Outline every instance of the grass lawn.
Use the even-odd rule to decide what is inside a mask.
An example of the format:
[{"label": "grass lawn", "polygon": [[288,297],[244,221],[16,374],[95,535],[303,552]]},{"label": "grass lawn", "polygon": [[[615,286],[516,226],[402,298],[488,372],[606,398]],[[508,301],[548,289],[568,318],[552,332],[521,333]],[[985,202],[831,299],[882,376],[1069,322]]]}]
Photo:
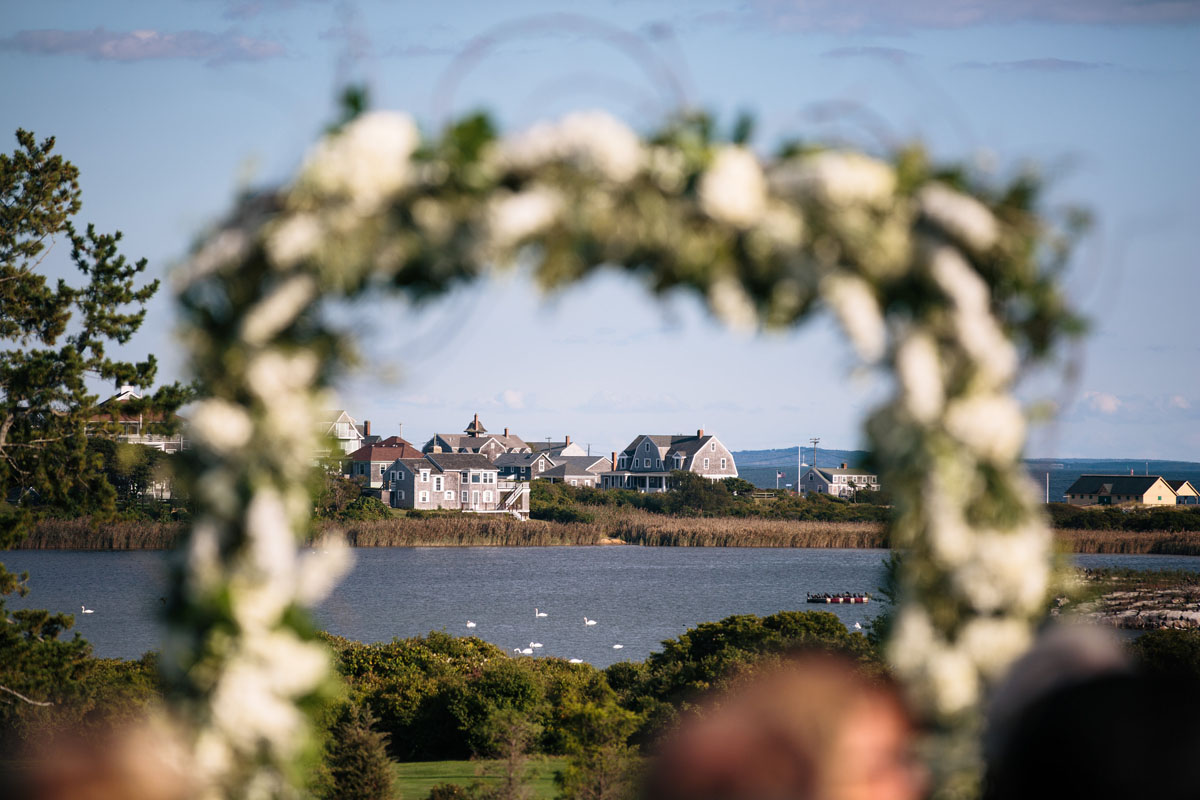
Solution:
[{"label": "grass lawn", "polygon": [[[480,778],[479,772],[484,766],[494,763],[486,760],[466,761],[409,762],[395,765],[397,795],[404,800],[423,800],[435,784],[452,783],[466,787],[478,780],[488,782],[495,779]],[[564,760],[561,756],[531,760],[534,777],[532,782],[533,796],[539,800],[551,800],[556,794],[553,778],[554,772],[561,767]]]}]

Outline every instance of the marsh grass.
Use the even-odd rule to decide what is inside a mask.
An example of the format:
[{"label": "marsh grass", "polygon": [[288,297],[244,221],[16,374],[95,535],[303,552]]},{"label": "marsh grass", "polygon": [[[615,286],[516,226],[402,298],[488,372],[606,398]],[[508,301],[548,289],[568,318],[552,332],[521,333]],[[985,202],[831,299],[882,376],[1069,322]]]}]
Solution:
[{"label": "marsh grass", "polygon": [[[564,523],[538,520],[518,521],[510,517],[450,514],[418,518],[399,515],[387,520],[314,523],[314,538],[328,532],[342,530],[353,547],[443,546],[541,546],[596,545],[618,541],[641,546],[702,547],[881,548],[890,546],[885,526],[877,523],[800,521],[728,517],[674,517],[635,509],[597,507],[592,523]],[[182,539],[185,524],[142,521],[102,522],[80,518],[41,520],[17,547],[26,549],[131,550],[171,549]],[[1200,532],[1146,532],[1060,529],[1055,532],[1061,550],[1067,553],[1200,555]]]}]

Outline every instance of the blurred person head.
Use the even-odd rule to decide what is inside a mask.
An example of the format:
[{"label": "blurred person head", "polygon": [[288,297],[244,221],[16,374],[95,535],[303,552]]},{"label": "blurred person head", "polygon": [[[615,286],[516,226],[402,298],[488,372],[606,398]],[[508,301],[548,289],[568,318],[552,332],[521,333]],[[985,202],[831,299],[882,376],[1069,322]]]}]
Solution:
[{"label": "blurred person head", "polygon": [[0,797],[22,798],[26,800],[186,800],[194,789],[187,777],[185,750],[176,730],[161,718],[148,718],[98,731],[35,737],[0,770]]},{"label": "blurred person head", "polygon": [[989,754],[984,796],[987,800],[1032,800],[1073,797],[1101,800],[1147,797],[1156,800],[1193,800],[1200,797],[1200,689],[1194,681],[1177,675],[1120,673],[1109,672],[1089,679],[1064,683],[1039,697],[1017,713]]},{"label": "blurred person head", "polygon": [[889,680],[865,675],[852,661],[829,655],[798,656],[708,699],[664,742],[652,768],[645,795],[652,800],[884,800],[913,800],[924,793],[925,773],[912,757],[914,722],[896,687]]}]

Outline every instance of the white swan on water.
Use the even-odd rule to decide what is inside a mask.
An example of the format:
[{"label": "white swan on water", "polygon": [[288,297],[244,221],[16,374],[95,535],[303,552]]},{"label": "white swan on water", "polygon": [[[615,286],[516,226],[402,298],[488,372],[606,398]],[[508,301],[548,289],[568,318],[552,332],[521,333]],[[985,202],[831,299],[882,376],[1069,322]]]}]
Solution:
[{"label": "white swan on water", "polygon": [[530,642],[529,647],[534,648],[542,648],[543,644],[539,642]]},{"label": "white swan on water", "polygon": [[81,605],[81,613],[86,614],[90,614],[94,613],[94,609],[87,609],[85,605]]},{"label": "white swan on water", "polygon": [[472,621],[468,620],[466,623],[466,627],[469,628],[474,628],[476,627],[476,623]]},{"label": "white swan on water", "polygon": [[524,655],[530,655],[534,654],[532,648],[528,648],[521,649],[519,652]]},{"label": "white swan on water", "polygon": [[611,649],[621,649],[623,648],[623,644],[614,644]]},{"label": "white swan on water", "polygon": [[861,630],[862,626],[860,622],[855,622],[853,627],[857,630]]},{"label": "white swan on water", "polygon": [[583,663],[582,659],[576,658],[572,658],[568,660],[568,663],[573,664],[581,664]]},{"label": "white swan on water", "polygon": [[587,618],[585,614],[584,621],[585,619],[585,625],[589,626],[593,626],[597,624],[597,620]]},{"label": "white swan on water", "polygon": [[540,612],[535,606],[535,617],[546,617],[549,615],[545,612]]}]

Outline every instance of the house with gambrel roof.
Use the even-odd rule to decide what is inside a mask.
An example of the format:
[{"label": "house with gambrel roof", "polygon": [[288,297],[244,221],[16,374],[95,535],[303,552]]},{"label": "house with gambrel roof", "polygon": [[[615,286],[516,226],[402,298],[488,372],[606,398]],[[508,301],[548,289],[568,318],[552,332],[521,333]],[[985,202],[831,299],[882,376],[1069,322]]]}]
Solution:
[{"label": "house with gambrel roof", "polygon": [[620,453],[612,453],[613,470],[601,475],[601,488],[624,488],[647,492],[664,492],[669,488],[668,481],[671,472],[679,470],[693,472],[714,481],[739,475],[732,454],[716,437],[699,428],[696,435],[639,435]]},{"label": "house with gambrel roof", "polygon": [[489,433],[480,421],[477,412],[462,434],[437,433],[421,448],[424,453],[441,453],[480,454],[492,460],[504,453],[531,453],[531,447],[518,436],[510,434],[509,428],[505,428],[503,435]]},{"label": "house with gambrel roof", "polygon": [[1160,475],[1082,475],[1065,492],[1067,503],[1079,506],[1104,505],[1117,505],[1129,503],[1144,505],[1176,505],[1177,495],[1169,483]]}]

